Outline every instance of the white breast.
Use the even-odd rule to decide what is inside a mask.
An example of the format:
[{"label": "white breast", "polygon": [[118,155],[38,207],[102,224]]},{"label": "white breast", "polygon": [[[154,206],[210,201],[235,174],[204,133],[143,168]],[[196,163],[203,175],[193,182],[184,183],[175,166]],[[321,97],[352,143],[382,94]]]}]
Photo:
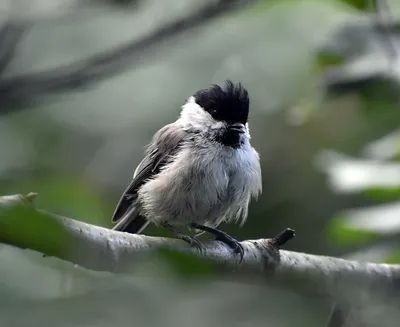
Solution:
[{"label": "white breast", "polygon": [[233,221],[238,222],[242,225],[246,220],[248,211],[248,207],[251,197],[257,197],[262,190],[261,177],[261,170],[258,154],[247,141],[243,146],[237,149],[226,149],[232,151],[232,156],[225,155],[225,160],[229,169],[229,191],[231,195],[231,205],[227,213],[225,218],[228,222]]},{"label": "white breast", "polygon": [[261,171],[257,152],[248,143],[239,149],[215,145],[200,147],[190,143],[183,148],[172,163],[166,166],[156,178],[143,185],[139,191],[139,199],[143,207],[143,213],[150,220],[156,223],[167,221],[172,224],[181,225],[186,225],[192,222],[215,227],[224,220],[235,220],[243,223],[247,216],[247,209],[251,195],[256,196],[261,190]]}]

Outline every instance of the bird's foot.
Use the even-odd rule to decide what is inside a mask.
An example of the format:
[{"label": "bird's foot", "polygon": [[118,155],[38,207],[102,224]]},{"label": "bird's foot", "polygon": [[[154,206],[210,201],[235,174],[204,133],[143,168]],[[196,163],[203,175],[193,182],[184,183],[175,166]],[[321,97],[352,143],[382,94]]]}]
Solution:
[{"label": "bird's foot", "polygon": [[196,248],[201,252],[203,252],[203,246],[202,244],[196,237],[187,235],[179,232],[178,232],[175,234],[176,238],[180,239],[186,242],[192,246]]},{"label": "bird's foot", "polygon": [[172,225],[166,223],[162,226],[164,227],[170,231],[172,233],[173,233],[176,238],[184,241],[189,244],[193,247],[197,248],[200,252],[203,252],[203,246],[201,242],[196,237],[188,235],[176,230]]},{"label": "bird's foot", "polygon": [[216,229],[210,227],[197,224],[191,224],[191,227],[200,230],[207,232],[211,234],[215,235],[215,240],[220,241],[226,244],[230,247],[231,247],[235,254],[239,254],[240,258],[239,264],[240,263],[241,263],[243,259],[244,253],[244,249],[241,243],[237,240],[225,232],[220,230]]},{"label": "bird's foot", "polygon": [[231,247],[235,254],[239,254],[240,258],[239,264],[240,263],[241,263],[243,259],[244,253],[244,249],[241,243],[237,240],[228,234],[226,233],[221,231],[221,234],[216,236],[215,239],[215,240],[220,241],[226,244]]}]

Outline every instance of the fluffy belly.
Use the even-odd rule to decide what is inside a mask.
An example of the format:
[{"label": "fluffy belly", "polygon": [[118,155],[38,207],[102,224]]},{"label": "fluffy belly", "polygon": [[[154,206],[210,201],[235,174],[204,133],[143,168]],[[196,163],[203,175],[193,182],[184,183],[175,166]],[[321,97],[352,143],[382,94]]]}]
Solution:
[{"label": "fluffy belly", "polygon": [[[191,150],[182,150],[178,157],[155,177],[144,184],[138,191],[138,200],[141,212],[147,219],[155,223],[166,222],[177,225],[186,225],[194,222],[200,224],[215,227],[224,220],[244,223],[247,217],[247,210],[251,195],[258,193],[261,189],[261,173],[256,152],[248,146],[237,150],[223,148],[213,153],[207,148],[207,153]],[[187,163],[191,163],[190,168]]]},{"label": "fluffy belly", "polygon": [[138,192],[140,205],[142,213],[149,220],[157,224],[164,222],[168,222],[175,225],[186,225],[194,222],[200,224],[211,226],[215,226],[223,221],[229,209],[230,198],[229,185],[229,180],[225,172],[217,176],[210,172],[196,170],[196,174],[173,173],[165,171],[152,180],[143,185]]}]

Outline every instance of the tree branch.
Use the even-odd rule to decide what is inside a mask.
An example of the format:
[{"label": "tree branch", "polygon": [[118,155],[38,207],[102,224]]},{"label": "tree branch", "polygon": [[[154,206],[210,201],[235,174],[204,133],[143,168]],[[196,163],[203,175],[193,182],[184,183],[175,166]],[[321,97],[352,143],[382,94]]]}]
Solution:
[{"label": "tree branch", "polygon": [[217,18],[236,10],[242,9],[252,4],[257,0],[220,0],[216,2],[211,1],[201,9],[191,14],[163,26],[142,39],[129,42],[104,52],[65,66],[45,71],[0,79],[0,102],[1,106],[0,113],[6,113],[10,111],[10,106],[17,106],[40,97],[67,91],[78,90],[124,71],[135,62],[149,57],[142,54],[147,53],[155,46],[159,46],[161,42],[165,42],[182,33],[199,27]]},{"label": "tree branch", "polygon": [[14,55],[20,40],[22,37],[26,29],[26,24],[18,23],[14,23],[10,21],[6,21],[0,29],[0,74],[3,74],[7,68],[11,60]]},{"label": "tree branch", "polygon": [[333,304],[332,310],[328,319],[328,321],[326,327],[341,327],[345,326],[346,322],[346,319],[348,315],[350,310],[350,306],[346,303],[337,303],[337,302]]},{"label": "tree branch", "polygon": [[12,195],[0,197],[0,242],[37,251],[49,256],[54,256],[93,270],[120,272],[127,271],[142,257],[149,253],[165,247],[182,253],[192,253],[209,261],[221,265],[231,272],[233,267],[236,275],[252,273],[271,281],[276,285],[303,294],[342,299],[345,293],[346,302],[374,293],[373,299],[397,296],[396,289],[400,276],[400,265],[365,263],[335,258],[281,250],[277,249],[277,244],[281,244],[294,233],[289,229],[277,238],[242,241],[245,252],[243,260],[239,265],[239,259],[225,244],[215,241],[204,241],[205,250],[201,254],[180,240],[122,233],[103,228],[35,209],[29,202],[33,196]]}]

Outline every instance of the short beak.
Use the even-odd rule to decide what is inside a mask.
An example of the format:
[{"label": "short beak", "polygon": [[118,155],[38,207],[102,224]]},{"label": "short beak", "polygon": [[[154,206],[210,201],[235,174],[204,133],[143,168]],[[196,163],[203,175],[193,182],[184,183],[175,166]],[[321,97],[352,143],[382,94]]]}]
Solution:
[{"label": "short beak", "polygon": [[240,123],[235,123],[230,125],[229,126],[229,130],[230,130],[240,133],[245,133],[246,129],[244,124]]}]

